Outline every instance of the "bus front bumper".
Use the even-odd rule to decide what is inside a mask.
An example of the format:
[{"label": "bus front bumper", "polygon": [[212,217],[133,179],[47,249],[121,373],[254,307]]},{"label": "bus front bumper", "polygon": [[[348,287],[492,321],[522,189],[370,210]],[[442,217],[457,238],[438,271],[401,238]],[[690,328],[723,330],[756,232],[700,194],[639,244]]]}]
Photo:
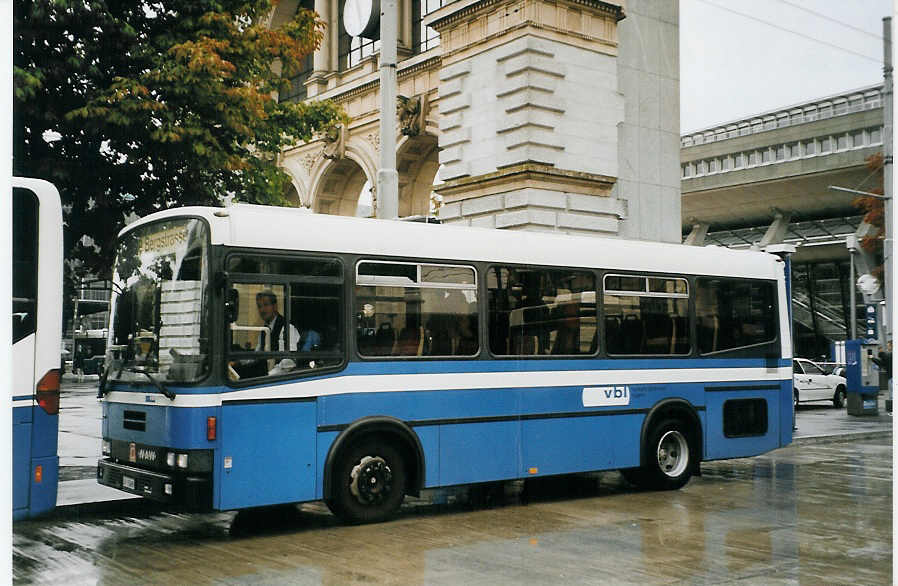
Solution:
[{"label": "bus front bumper", "polygon": [[197,476],[169,474],[116,463],[108,459],[102,459],[98,461],[97,475],[98,483],[132,494],[141,496],[154,501],[193,511],[211,511],[211,479],[204,476]]}]

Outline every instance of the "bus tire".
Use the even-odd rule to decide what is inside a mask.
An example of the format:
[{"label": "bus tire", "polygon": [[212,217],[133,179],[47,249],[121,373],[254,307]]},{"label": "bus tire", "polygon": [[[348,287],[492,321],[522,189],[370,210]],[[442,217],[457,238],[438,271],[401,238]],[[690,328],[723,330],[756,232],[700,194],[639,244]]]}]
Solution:
[{"label": "bus tire", "polygon": [[647,439],[644,465],[640,470],[638,475],[639,485],[656,490],[676,490],[685,485],[689,480],[697,463],[693,461],[697,452],[695,436],[688,424],[679,419],[672,418],[663,420],[653,428]]},{"label": "bus tire", "polygon": [[391,517],[402,503],[406,481],[406,466],[399,450],[389,441],[370,436],[351,445],[337,461],[334,480],[333,493],[326,503],[333,513],[346,522],[355,524],[381,522]]}]

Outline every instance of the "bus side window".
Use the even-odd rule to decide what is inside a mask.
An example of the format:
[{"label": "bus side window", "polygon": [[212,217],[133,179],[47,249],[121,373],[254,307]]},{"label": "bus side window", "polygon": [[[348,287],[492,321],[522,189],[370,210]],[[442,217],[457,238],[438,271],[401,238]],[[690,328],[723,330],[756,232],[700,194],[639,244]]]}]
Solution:
[{"label": "bus side window", "polygon": [[595,301],[595,276],[590,272],[524,267],[492,267],[487,274],[489,298],[489,327],[490,349],[494,355],[528,356],[572,356],[593,354],[597,348],[597,321]]},{"label": "bus side window", "polygon": [[37,197],[29,190],[16,187],[13,191],[14,203],[13,208],[14,212],[12,242],[13,249],[12,254],[13,269],[12,274],[12,339],[14,343],[35,332],[36,327],[35,316],[35,309],[37,294],[37,281],[38,269],[37,264],[38,204]]},{"label": "bus side window", "polygon": [[773,281],[714,278],[703,278],[696,280],[696,311],[699,329],[699,351],[704,354],[742,348],[759,344],[773,342],[777,336],[775,303],[776,295]]},{"label": "bus side window", "polygon": [[356,323],[357,346],[360,355],[371,357],[387,356],[404,357],[474,356],[479,350],[477,310],[476,274],[472,267],[423,263],[362,261],[357,265],[356,286]]},{"label": "bus side window", "polygon": [[617,324],[606,322],[609,355],[665,355],[688,354],[691,346],[688,323],[688,285],[685,278],[611,274],[605,276],[604,302],[606,315],[620,314],[623,318],[618,329]]},{"label": "bus side window", "polygon": [[[336,354],[341,350],[343,287],[343,267],[336,259],[303,256],[279,257],[250,254],[232,254],[227,261],[227,268],[234,280],[226,309],[236,318],[228,324],[230,339],[228,363],[239,377],[231,380],[290,374],[300,375],[319,368],[338,366],[344,359]],[[259,357],[256,352],[266,352],[267,356]]]}]

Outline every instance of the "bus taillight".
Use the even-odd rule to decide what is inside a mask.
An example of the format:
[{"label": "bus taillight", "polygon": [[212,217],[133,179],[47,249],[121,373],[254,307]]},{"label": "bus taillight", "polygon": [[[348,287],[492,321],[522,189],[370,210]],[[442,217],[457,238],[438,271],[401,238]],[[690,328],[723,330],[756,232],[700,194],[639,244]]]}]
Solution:
[{"label": "bus taillight", "polygon": [[216,416],[208,416],[207,419],[207,441],[214,441],[216,438]]},{"label": "bus taillight", "polygon": [[60,371],[56,368],[46,373],[37,384],[37,401],[41,408],[49,415],[57,415],[59,411],[59,405]]}]

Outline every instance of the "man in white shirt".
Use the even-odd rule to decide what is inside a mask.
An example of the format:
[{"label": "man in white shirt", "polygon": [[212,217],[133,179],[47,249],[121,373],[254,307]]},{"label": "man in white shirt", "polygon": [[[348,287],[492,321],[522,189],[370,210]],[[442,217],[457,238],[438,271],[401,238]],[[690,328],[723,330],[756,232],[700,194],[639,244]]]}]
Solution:
[{"label": "man in white shirt", "polygon": [[[277,296],[270,288],[256,294],[256,301],[258,312],[265,325],[271,333],[270,346],[266,347],[267,341],[267,332],[261,332],[255,350],[276,352],[285,350],[307,352],[317,349],[320,344],[320,335],[316,331],[309,329],[302,334],[293,324],[287,322],[278,310],[278,303]],[[267,373],[270,375],[288,372],[296,368],[295,362],[288,358],[283,358]],[[289,327],[289,349],[285,340],[285,331]]]},{"label": "man in white shirt", "polygon": [[[265,325],[271,333],[272,341],[270,347],[266,347],[267,332],[261,331],[255,351],[277,351],[286,349],[284,330],[286,319],[279,313],[278,308],[277,295],[272,291],[267,289],[256,294],[256,303],[259,314]],[[298,330],[290,323],[289,328],[290,350],[297,350],[300,338]]]}]

